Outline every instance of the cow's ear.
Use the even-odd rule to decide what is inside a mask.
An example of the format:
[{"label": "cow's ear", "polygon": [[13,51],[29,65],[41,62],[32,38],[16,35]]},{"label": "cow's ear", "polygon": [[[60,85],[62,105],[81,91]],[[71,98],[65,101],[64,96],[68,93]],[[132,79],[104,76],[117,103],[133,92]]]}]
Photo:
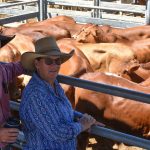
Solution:
[{"label": "cow's ear", "polygon": [[104,31],[102,29],[98,28],[95,30],[97,36],[102,37],[103,36],[104,38],[105,34]]},{"label": "cow's ear", "polygon": [[123,74],[130,74],[136,71],[140,66],[139,64],[135,63],[136,64],[132,64],[125,69],[124,68]]},{"label": "cow's ear", "polygon": [[92,31],[91,29],[91,33],[94,37],[98,36],[97,31],[97,29],[93,29]]}]

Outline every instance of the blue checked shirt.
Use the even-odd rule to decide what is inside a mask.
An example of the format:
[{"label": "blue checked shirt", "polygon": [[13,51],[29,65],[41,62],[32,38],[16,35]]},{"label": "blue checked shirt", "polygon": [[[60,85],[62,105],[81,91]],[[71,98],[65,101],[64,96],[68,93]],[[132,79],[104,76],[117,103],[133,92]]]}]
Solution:
[{"label": "blue checked shirt", "polygon": [[26,144],[23,149],[24,150],[76,150],[76,139],[77,135],[81,132],[81,124],[77,122],[74,121],[75,113],[69,101],[65,95],[63,90],[57,80],[55,80],[55,84],[57,95],[55,93],[52,87],[48,83],[43,80],[41,80],[39,76],[35,73],[36,74],[33,74],[32,78],[29,83],[24,90],[20,106],[20,117],[23,124],[23,131],[25,135],[26,143]]}]

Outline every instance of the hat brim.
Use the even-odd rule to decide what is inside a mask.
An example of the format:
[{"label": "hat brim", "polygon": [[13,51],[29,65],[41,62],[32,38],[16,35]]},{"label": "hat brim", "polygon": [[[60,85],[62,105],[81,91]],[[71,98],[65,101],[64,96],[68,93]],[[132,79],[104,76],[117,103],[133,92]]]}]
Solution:
[{"label": "hat brim", "polygon": [[52,54],[54,53],[45,54],[41,55],[43,54],[39,54],[34,52],[26,52],[22,54],[21,59],[21,63],[25,70],[26,69],[27,71],[31,71],[32,72],[36,70],[34,63],[34,60],[39,57],[44,57],[42,58],[46,57],[55,56],[60,56],[61,60],[61,64],[65,62],[73,56],[74,52],[74,50],[73,50],[69,53],[56,53]]},{"label": "hat brim", "polygon": [[0,47],[6,46],[5,45],[11,41],[11,40],[15,38],[15,35],[11,36],[0,35],[0,44],[1,42]]}]

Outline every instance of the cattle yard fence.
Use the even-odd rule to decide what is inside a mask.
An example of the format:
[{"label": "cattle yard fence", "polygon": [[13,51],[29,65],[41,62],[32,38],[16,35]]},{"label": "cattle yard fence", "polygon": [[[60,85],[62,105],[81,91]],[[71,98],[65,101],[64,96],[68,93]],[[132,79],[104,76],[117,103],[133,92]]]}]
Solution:
[{"label": "cattle yard fence", "polygon": [[[139,5],[125,4],[121,4],[112,2],[100,1],[101,0],[87,1],[85,3],[85,0],[79,1],[69,2],[66,0],[47,0],[48,4],[53,5],[57,5],[62,6],[62,7],[63,11],[59,9],[55,10],[56,9],[48,9],[49,11],[47,12],[52,12],[49,14],[55,14],[57,15],[62,14],[66,14],[73,17],[77,22],[88,23],[100,24],[101,25],[106,24],[117,27],[121,27],[122,28],[136,26],[145,24],[149,24],[149,6],[149,1],[148,1],[146,6]],[[72,10],[73,11],[68,10],[64,11],[63,7],[73,7],[83,8],[90,12],[88,13],[86,12],[82,12],[83,13],[84,13],[84,18],[81,14],[81,12],[81,11],[76,12]],[[125,16],[119,15],[117,14],[121,12],[127,14],[133,14],[131,18],[131,16]],[[133,17],[134,15],[138,16],[136,15],[139,14],[146,16],[144,18],[138,17]]]},{"label": "cattle yard fence", "polygon": [[[93,90],[98,92],[102,92],[104,93],[113,95],[121,97],[127,98],[138,101],[146,103],[150,103],[150,94],[146,94],[144,93],[131,90],[124,88],[122,88],[115,86],[99,83],[94,82],[86,80],[76,78],[72,77],[68,77],[63,75],[59,75],[58,77],[58,81],[61,83],[67,84],[78,87],[84,88],[89,90]],[[150,141],[145,139],[141,138],[131,135],[120,132],[104,127],[97,126],[93,126],[91,129],[90,133],[103,137],[120,142],[124,142],[123,143],[136,146],[150,150]],[[11,146],[13,147],[17,147],[21,149],[23,145],[25,142],[23,133],[20,130],[19,136],[16,143]],[[13,110],[17,110],[18,112],[19,107],[19,103],[17,102],[11,101],[10,105]]]},{"label": "cattle yard fence", "polygon": [[[8,17],[2,18],[0,20],[0,25],[13,22],[20,21],[36,17],[38,20],[42,20],[58,15],[67,15],[73,17],[77,22],[86,23],[91,23],[103,25],[103,24],[107,24],[115,27],[119,27],[123,28],[137,26],[141,25],[150,24],[150,0],[147,0],[147,4],[145,5],[122,4],[114,2],[109,2],[98,0],[78,0],[74,1],[62,0],[39,0],[25,1],[21,0],[23,1],[19,1],[12,3],[0,3],[0,13],[4,14],[8,14]],[[118,15],[118,13],[122,13],[123,14],[125,13],[127,15]],[[144,17],[139,17],[139,15],[141,15]],[[68,8],[69,10],[65,9]],[[19,15],[18,13],[19,10]]]}]

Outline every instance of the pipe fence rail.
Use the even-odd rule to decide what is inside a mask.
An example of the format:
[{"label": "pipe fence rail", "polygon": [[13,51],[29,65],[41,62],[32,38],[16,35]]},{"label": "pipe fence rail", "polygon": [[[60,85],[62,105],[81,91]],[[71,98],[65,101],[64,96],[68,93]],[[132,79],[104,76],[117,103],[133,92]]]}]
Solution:
[{"label": "pipe fence rail", "polygon": [[[78,22],[94,23],[103,25],[104,24],[108,24],[112,26],[119,27],[124,27],[122,28],[129,27],[137,26],[141,25],[148,24],[150,23],[149,17],[150,13],[149,4],[150,6],[149,0],[147,2],[147,6],[141,5],[126,4],[122,4],[111,2],[105,2],[100,0],[88,1],[85,2],[84,0],[80,1],[70,1],[70,2],[63,0],[48,0],[48,4],[53,5],[57,5],[65,7],[73,7],[91,9],[91,14],[84,17],[82,16],[80,11],[77,13],[80,15],[75,15],[76,13],[76,11],[71,11],[66,10],[62,8],[62,10],[56,9],[50,9],[49,11],[51,14],[51,16],[53,16],[52,14],[59,15],[60,14],[67,14],[70,16],[71,16]],[[114,13],[112,12],[119,12],[117,13],[124,12],[130,14],[128,13],[133,13],[133,14],[131,18],[131,16],[122,16],[117,15]],[[135,15],[136,15],[139,14],[146,16],[143,18],[138,17],[138,19],[135,18],[137,17],[133,17]],[[103,13],[103,12],[107,12],[108,13]]]},{"label": "pipe fence rail", "polygon": [[58,81],[62,83],[67,84],[74,86],[83,88],[96,91],[98,92],[102,92],[108,94],[115,95],[113,96],[118,96],[131,99],[147,103],[150,103],[150,94],[148,94],[144,93],[131,90],[127,89],[128,88],[123,88],[119,87],[106,84],[93,82],[92,81],[88,81],[76,78],[70,77],[69,76],[67,77],[63,75],[59,75],[58,77]]},{"label": "pipe fence rail", "polygon": [[[144,93],[126,89],[124,88],[118,87],[100,83],[93,82],[86,80],[66,76],[62,75],[58,75],[58,81],[62,83],[83,88],[90,90],[94,90],[95,91],[122,97],[131,99],[147,103],[150,103],[150,94],[146,94]],[[93,134],[103,137],[120,142],[131,145],[136,146],[150,150],[150,141],[145,139],[141,138],[131,135],[123,133],[118,131],[112,130],[106,127],[94,126],[91,129],[90,133]],[[19,135],[19,137],[16,143],[11,146],[15,146],[22,149],[23,143],[25,143],[24,136],[22,132],[20,132]],[[12,109],[18,111],[19,107],[19,103],[17,102],[11,101],[10,105]]]}]

